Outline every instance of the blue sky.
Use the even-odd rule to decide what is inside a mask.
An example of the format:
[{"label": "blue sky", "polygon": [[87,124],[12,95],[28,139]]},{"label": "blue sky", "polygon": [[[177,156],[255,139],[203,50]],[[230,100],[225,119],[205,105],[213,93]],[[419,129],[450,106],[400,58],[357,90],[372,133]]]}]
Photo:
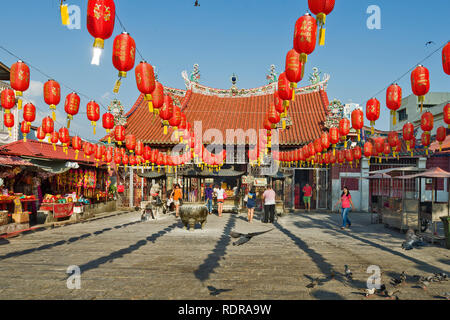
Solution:
[{"label": "blue sky", "polygon": [[[193,7],[194,0],[151,1],[137,0],[115,0],[117,13],[146,60],[157,67],[160,81],[167,86],[185,89],[180,73],[185,70],[191,71],[194,63],[200,64],[201,83],[215,88],[229,88],[231,84],[229,78],[234,71],[239,77],[238,88],[258,87],[267,83],[265,77],[271,64],[276,64],[278,72],[283,72],[286,52],[292,48],[293,31],[296,20],[308,10],[307,0],[199,0],[201,7]],[[344,102],[365,103],[374,94],[385,87],[450,38],[448,19],[450,4],[448,0],[421,1],[417,0],[336,0],[335,9],[327,19],[326,46],[317,48],[308,60],[307,75],[314,66],[331,75],[328,90],[329,99],[337,98]],[[10,1],[2,3],[2,11],[11,13],[2,15],[0,44],[59,81],[100,102],[106,106],[114,95],[111,91],[118,74],[111,61],[111,50],[114,37],[123,30],[117,20],[113,36],[105,42],[105,48],[100,66],[90,65],[93,39],[86,29],[86,0],[66,0],[68,4],[80,5],[81,11],[81,30],[70,30],[61,25],[58,0],[24,0],[19,2]],[[450,91],[450,78],[442,70],[441,53],[439,52],[423,63],[431,73],[431,92]],[[129,109],[139,95],[132,70],[124,81],[118,97]],[[35,81],[27,97],[45,111],[47,107],[43,100],[40,85],[48,79],[32,69],[30,78]],[[94,137],[85,114],[78,114],[70,127],[84,138],[99,138],[105,133],[101,129]],[[365,24],[369,16],[366,12],[369,5],[378,5],[381,10],[381,30],[369,30]],[[388,130],[389,111],[385,106],[384,92],[376,97],[382,102],[382,113],[376,127]],[[399,82],[405,97],[411,93],[409,74]],[[0,50],[0,60],[9,66],[17,60]],[[64,119],[63,102],[69,90],[64,87],[57,117]],[[81,112],[85,112],[87,98],[82,98]],[[308,85],[306,75],[300,86]],[[426,41],[434,41],[434,45],[426,47]]]}]

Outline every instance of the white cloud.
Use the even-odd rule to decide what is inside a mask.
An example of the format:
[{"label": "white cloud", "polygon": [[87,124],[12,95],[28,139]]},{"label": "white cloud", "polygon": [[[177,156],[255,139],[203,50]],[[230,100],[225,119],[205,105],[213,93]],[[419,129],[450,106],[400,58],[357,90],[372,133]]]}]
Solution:
[{"label": "white cloud", "polygon": [[39,100],[39,98],[43,97],[43,86],[44,84],[42,82],[38,81],[31,80],[29,88],[24,93],[24,97],[29,100],[34,101]]}]

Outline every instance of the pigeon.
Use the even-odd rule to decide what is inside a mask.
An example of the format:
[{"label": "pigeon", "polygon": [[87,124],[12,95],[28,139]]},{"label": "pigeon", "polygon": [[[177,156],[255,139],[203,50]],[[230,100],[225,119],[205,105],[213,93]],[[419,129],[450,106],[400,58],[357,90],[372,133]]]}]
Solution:
[{"label": "pigeon", "polygon": [[221,293],[230,291],[233,289],[218,289],[212,286],[207,286],[207,288],[210,292],[211,297],[212,296],[216,296],[220,294]]},{"label": "pigeon", "polygon": [[310,283],[307,285],[305,286],[308,288],[313,288],[317,285],[319,284],[320,280],[319,278],[314,278],[316,279],[312,279],[311,283]]},{"label": "pigeon", "polygon": [[430,282],[426,280],[421,279],[419,282],[419,286],[424,290],[428,290],[427,289],[430,284]]},{"label": "pigeon", "polygon": [[400,290],[396,288],[386,288],[384,291],[385,296],[388,298],[397,298],[396,295],[396,294],[400,293]]},{"label": "pigeon", "polygon": [[376,290],[375,286],[374,288],[366,289],[365,290],[365,297],[369,297],[375,294]]},{"label": "pigeon", "polygon": [[400,276],[400,278],[392,278],[390,282],[392,285],[397,286],[405,283],[406,281],[406,273],[407,272],[403,271]]},{"label": "pigeon", "polygon": [[254,237],[268,232],[272,230],[274,229],[272,229],[261,232],[259,232],[244,234],[233,231],[230,232],[230,236],[233,238],[239,238],[237,241],[233,242],[234,247],[235,246],[238,246],[243,244],[249,241]]},{"label": "pigeon", "polygon": [[347,280],[351,281],[353,280],[352,277],[352,273],[348,266],[349,265],[345,265],[345,275],[347,279]]},{"label": "pigeon", "polygon": [[405,250],[410,250],[416,247],[424,246],[425,244],[423,241],[423,239],[417,236],[412,229],[408,229],[408,230],[406,234],[406,239],[402,244],[402,248]]}]

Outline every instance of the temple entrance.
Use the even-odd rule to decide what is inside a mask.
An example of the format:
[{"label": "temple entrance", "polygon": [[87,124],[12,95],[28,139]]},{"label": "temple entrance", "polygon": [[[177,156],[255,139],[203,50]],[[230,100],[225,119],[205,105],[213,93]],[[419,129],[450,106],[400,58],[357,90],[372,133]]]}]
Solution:
[{"label": "temple entrance", "polygon": [[317,208],[320,209],[327,209],[328,207],[328,200],[329,188],[328,169],[317,169],[317,195],[318,193],[317,202]]}]

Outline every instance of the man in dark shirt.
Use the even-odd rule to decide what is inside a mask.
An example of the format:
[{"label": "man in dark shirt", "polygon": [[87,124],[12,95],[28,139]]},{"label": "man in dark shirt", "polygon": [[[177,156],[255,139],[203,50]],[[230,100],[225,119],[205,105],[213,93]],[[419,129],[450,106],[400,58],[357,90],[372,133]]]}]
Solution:
[{"label": "man in dark shirt", "polygon": [[208,211],[209,214],[213,213],[212,212],[212,204],[213,194],[213,190],[210,185],[207,185],[206,189],[205,190],[205,196],[206,204]]}]

